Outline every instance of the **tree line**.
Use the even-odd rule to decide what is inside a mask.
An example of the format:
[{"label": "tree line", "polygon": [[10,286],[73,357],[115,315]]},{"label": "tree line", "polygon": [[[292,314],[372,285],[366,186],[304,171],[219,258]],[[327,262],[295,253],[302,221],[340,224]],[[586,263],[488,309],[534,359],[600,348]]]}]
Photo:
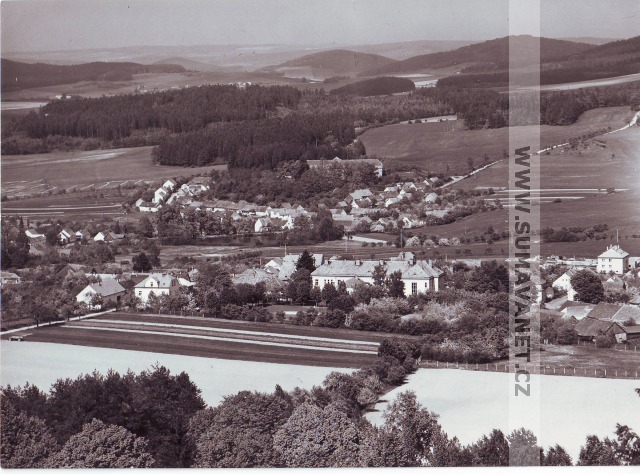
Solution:
[{"label": "tree line", "polygon": [[[572,465],[572,460],[564,448],[556,444],[545,451],[531,431],[521,428],[506,435],[497,429],[466,446],[443,431],[436,414],[421,405],[413,391],[403,392],[385,408],[382,424],[374,425],[364,417],[365,409],[375,403],[386,388],[402,382],[407,371],[413,370],[416,362],[410,343],[390,351],[383,343],[376,363],[351,374],[331,372],[320,386],[287,392],[277,385],[272,393],[243,391],[227,397],[216,407],[206,407],[197,387],[185,372],[174,376],[162,366],[138,374],[95,373],[55,382],[47,395],[34,386],[2,388],[0,403],[2,415],[0,459],[4,468],[92,468],[197,467],[201,468],[294,467],[371,467]],[[640,438],[629,426],[617,424],[614,438],[587,436],[576,465],[640,465]]]}]

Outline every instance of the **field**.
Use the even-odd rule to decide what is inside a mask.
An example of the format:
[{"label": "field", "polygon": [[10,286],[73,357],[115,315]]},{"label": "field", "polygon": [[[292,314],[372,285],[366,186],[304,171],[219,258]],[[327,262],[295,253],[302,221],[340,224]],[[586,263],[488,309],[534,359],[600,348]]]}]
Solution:
[{"label": "field", "polygon": [[[152,147],[142,147],[107,150],[64,152],[57,152],[45,154],[3,156],[1,165],[2,175],[2,193],[10,199],[2,204],[2,212],[8,214],[27,214],[37,217],[57,217],[73,215],[76,219],[81,215],[107,215],[122,214],[121,204],[123,199],[115,196],[117,187],[130,187],[172,177],[209,173],[213,168],[224,168],[225,165],[187,168],[154,165],[151,158]],[[97,192],[110,197],[87,198]]]},{"label": "field", "polygon": [[639,381],[630,380],[551,376],[532,376],[532,396],[540,396],[539,419],[527,419],[539,408],[530,403],[532,411],[509,411],[509,395],[513,389],[511,377],[506,373],[483,372],[449,369],[421,369],[409,376],[408,383],[391,391],[377,407],[379,411],[368,414],[366,418],[377,424],[382,423],[381,412],[388,401],[392,400],[400,393],[410,390],[415,392],[420,403],[440,416],[439,422],[450,437],[457,436],[462,444],[472,443],[495,428],[500,429],[506,434],[520,427],[525,427],[533,430],[542,446],[546,448],[557,443],[566,449],[575,462],[588,434],[596,434],[601,437],[614,435],[616,423],[626,424],[635,430],[640,429],[640,398],[634,391]]},{"label": "field", "polygon": [[72,321],[63,325],[45,326],[24,331],[27,342],[42,342],[162,353],[212,358],[318,366],[355,368],[370,364],[377,357],[377,345],[388,335],[312,327],[283,326],[264,323],[254,323],[169,316],[116,313],[78,321]]},{"label": "field", "polygon": [[0,375],[0,385],[24,386],[28,382],[46,392],[58,378],[73,378],[96,370],[104,374],[110,369],[123,373],[129,370],[137,373],[143,370],[151,370],[154,365],[166,366],[174,375],[186,371],[193,382],[202,390],[202,397],[207,405],[214,406],[220,403],[224,397],[245,390],[272,392],[278,383],[286,391],[298,387],[309,389],[320,384],[331,371],[350,372],[349,369],[266,363],[216,359],[161,353],[59,344],[30,342],[3,342],[1,347],[2,365]]},{"label": "field", "polygon": [[81,190],[91,187],[96,190],[114,188],[120,185],[125,185],[177,176],[188,176],[208,172],[216,166],[183,168],[155,165],[152,161],[151,155],[152,147],[139,147],[106,150],[63,152],[29,155],[2,156],[2,175],[3,193],[18,197],[42,191],[55,191],[64,189],[70,192],[74,188]]},{"label": "field", "polygon": [[[366,148],[368,154],[376,155],[419,167],[434,173],[465,174],[469,171],[466,158],[471,157],[477,165],[481,165],[484,154],[488,154],[491,161],[501,159],[504,151],[509,150],[509,133],[517,140],[530,135],[532,127],[516,127],[496,129],[466,130],[462,121],[441,123],[399,124],[386,126],[369,130],[360,137]],[[584,113],[576,123],[568,126],[550,126],[544,125],[540,127],[542,148],[565,143],[571,138],[608,127],[615,129],[620,128],[627,124],[634,114],[628,107],[612,107],[591,110]]]}]

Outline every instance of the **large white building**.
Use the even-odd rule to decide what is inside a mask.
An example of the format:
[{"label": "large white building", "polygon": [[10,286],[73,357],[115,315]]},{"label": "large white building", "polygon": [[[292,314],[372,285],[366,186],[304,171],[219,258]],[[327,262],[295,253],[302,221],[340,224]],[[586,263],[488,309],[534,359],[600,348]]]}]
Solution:
[{"label": "large white building", "polygon": [[177,278],[169,274],[153,273],[134,287],[135,295],[140,299],[142,304],[146,306],[148,302],[149,298],[152,293],[159,298],[163,295],[174,296],[178,294],[180,285]]},{"label": "large white building", "polygon": [[588,271],[593,274],[595,274],[592,269],[586,268],[582,269],[578,268],[570,268],[569,270],[555,280],[552,285],[553,288],[563,290],[567,292],[567,298],[570,302],[575,300],[575,291],[571,283],[571,280],[574,275],[580,271]]},{"label": "large white building", "polygon": [[322,289],[331,282],[336,288],[341,281],[347,284],[357,279],[369,284],[374,284],[374,271],[377,266],[382,266],[386,271],[386,277],[397,271],[401,272],[404,285],[404,292],[406,296],[414,295],[431,291],[439,291],[440,281],[443,271],[431,265],[431,262],[408,258],[387,261],[373,260],[330,260],[319,267],[311,274],[313,286]]},{"label": "large white building", "polygon": [[621,275],[629,270],[629,254],[625,251],[617,244],[615,245],[608,246],[606,251],[598,256],[597,269],[597,273],[608,273],[612,272],[616,274]]}]

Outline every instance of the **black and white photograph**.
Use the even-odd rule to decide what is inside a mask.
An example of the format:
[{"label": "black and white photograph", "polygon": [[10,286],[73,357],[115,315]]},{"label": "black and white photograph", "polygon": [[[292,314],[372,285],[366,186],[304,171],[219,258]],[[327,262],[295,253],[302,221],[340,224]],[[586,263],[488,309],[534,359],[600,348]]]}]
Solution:
[{"label": "black and white photograph", "polygon": [[0,465],[1,469],[186,468],[367,468],[492,468],[599,466],[602,471],[626,472],[640,465],[640,2],[634,0],[3,0],[1,4]]}]

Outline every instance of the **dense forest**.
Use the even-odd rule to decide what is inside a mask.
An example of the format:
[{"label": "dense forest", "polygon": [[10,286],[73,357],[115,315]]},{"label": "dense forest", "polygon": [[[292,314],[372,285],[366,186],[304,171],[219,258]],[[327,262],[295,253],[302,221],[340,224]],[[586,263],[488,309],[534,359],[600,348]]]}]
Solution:
[{"label": "dense forest", "polygon": [[[199,166],[214,163],[228,163],[231,168],[275,169],[279,163],[338,156],[344,159],[357,158],[366,152],[353,144],[359,129],[413,119],[453,114],[464,120],[467,129],[498,128],[509,125],[509,96],[489,89],[451,87],[439,84],[436,88],[425,88],[401,95],[366,96],[328,94],[321,90],[303,92],[288,86],[251,86],[245,89],[230,85],[217,85],[140,95],[128,95],[90,99],[76,99],[55,101],[23,117],[5,121],[2,130],[2,154],[42,153],[55,150],[110,148],[155,145],[154,160],[162,165]],[[636,109],[640,108],[640,83],[629,83],[612,86],[541,94],[541,124],[562,125],[574,123],[584,111],[599,107],[628,105]],[[512,125],[526,125],[531,123],[518,117],[518,110],[528,111],[531,106],[519,96],[512,99]]]},{"label": "dense forest", "polygon": [[338,95],[346,95],[367,96],[384,95],[411,91],[415,90],[415,85],[413,81],[407,78],[391,77],[378,77],[349,84],[331,91],[331,94]]},{"label": "dense forest", "polygon": [[131,80],[133,74],[152,73],[166,73],[185,72],[184,66],[171,64],[162,64],[146,65],[129,62],[96,62],[73,65],[55,65],[38,63],[30,64],[5,59],[1,59],[2,92],[31,88],[64,84],[69,84],[82,81],[118,81]]}]

